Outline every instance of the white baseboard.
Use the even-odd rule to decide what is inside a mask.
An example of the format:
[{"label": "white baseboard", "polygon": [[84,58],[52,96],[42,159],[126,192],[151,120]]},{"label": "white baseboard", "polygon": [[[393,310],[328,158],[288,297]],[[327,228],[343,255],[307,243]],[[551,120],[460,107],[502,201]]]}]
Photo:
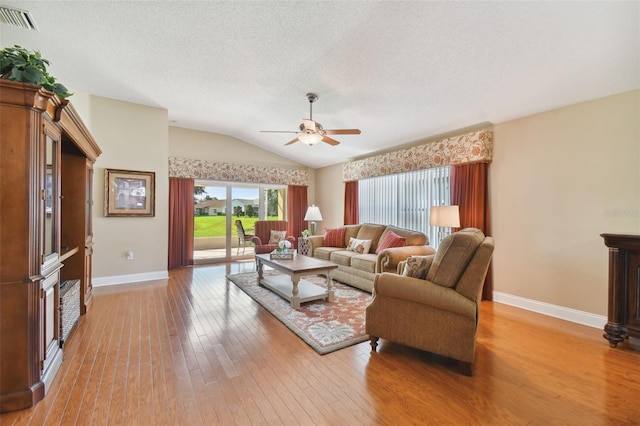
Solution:
[{"label": "white baseboard", "polygon": [[168,270],[159,271],[143,273],[123,275],[103,277],[96,277],[92,278],[92,287],[101,287],[115,285],[126,284],[149,281],[165,279],[169,279]]},{"label": "white baseboard", "polygon": [[607,322],[607,317],[556,305],[551,304],[495,291],[493,293],[493,301],[524,309],[545,315],[595,328],[602,329]]}]

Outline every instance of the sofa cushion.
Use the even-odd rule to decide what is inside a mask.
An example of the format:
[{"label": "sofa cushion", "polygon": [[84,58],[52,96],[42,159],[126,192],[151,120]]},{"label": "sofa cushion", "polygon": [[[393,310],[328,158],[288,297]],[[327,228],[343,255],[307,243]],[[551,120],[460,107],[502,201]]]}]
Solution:
[{"label": "sofa cushion", "polygon": [[353,257],[358,256],[358,253],[352,251],[339,250],[331,252],[330,261],[336,264],[341,265],[348,266],[352,266],[351,263]]},{"label": "sofa cushion", "polygon": [[286,231],[270,230],[270,236],[268,244],[278,244],[282,239],[283,241],[286,237]]},{"label": "sofa cushion", "polygon": [[434,256],[433,264],[431,266],[427,275],[426,279],[440,285],[450,288],[455,287],[461,275],[477,249],[484,239],[484,234],[478,229],[470,228],[455,233],[448,236],[443,240]]},{"label": "sofa cushion", "polygon": [[338,247],[319,247],[314,250],[313,258],[314,257],[320,259],[329,261],[330,259],[331,261],[331,254],[334,252],[338,251],[342,251],[345,249]]},{"label": "sofa cushion", "polygon": [[362,224],[357,234],[356,238],[362,240],[372,240],[371,250],[375,252],[379,243],[380,238],[386,227],[385,225],[372,224],[368,223],[366,224]]},{"label": "sofa cushion", "polygon": [[339,227],[337,228],[326,228],[324,236],[323,246],[328,247],[336,247],[345,248],[345,237],[346,227]]},{"label": "sofa cushion", "polygon": [[386,248],[401,247],[405,246],[406,238],[400,236],[391,230],[387,230],[381,238],[381,241],[376,250],[375,253],[379,253]]},{"label": "sofa cushion", "polygon": [[351,267],[361,271],[365,271],[371,273],[375,273],[377,255],[372,253],[367,254],[357,255],[351,258]]},{"label": "sofa cushion", "polygon": [[346,249],[349,251],[353,251],[359,254],[368,254],[371,246],[371,240],[361,240],[354,238],[350,238],[349,244]]},{"label": "sofa cushion", "polygon": [[361,227],[362,226],[358,224],[356,225],[345,225],[346,230],[345,235],[345,239],[343,245],[340,247],[347,247],[348,244],[351,238],[357,238],[358,233]]}]

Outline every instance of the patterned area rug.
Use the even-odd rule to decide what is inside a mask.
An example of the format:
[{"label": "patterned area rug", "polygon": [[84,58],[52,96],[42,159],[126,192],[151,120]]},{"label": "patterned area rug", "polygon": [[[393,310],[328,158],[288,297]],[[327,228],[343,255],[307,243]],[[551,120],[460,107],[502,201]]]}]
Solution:
[{"label": "patterned area rug", "polygon": [[[368,340],[368,335],[365,334],[365,309],[371,299],[371,294],[334,281],[333,286],[335,295],[334,302],[329,302],[321,300],[303,303],[300,310],[293,309],[289,302],[266,288],[257,285],[257,272],[227,275],[227,278],[271,313],[315,350],[320,354],[326,354]],[[305,276],[304,279],[314,284],[326,288],[324,276]],[[273,270],[265,270],[265,276],[278,274]]]}]

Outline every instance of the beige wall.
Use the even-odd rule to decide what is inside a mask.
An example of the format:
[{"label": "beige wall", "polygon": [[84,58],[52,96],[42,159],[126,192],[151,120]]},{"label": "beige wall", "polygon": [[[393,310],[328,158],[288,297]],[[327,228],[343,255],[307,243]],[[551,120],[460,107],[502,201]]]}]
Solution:
[{"label": "beige wall", "polygon": [[[493,265],[495,291],[599,315],[606,315],[607,295],[607,250],[599,235],[604,232],[640,233],[640,90],[588,102],[494,125],[494,160],[490,167],[490,189],[493,236],[497,239]],[[325,219],[321,226],[340,226],[343,220],[344,190],[342,182],[342,165],[316,169],[317,187],[316,197]]]},{"label": "beige wall", "polygon": [[[168,182],[167,159],[168,155],[167,110],[160,109],[94,96],[78,98],[77,107],[83,118],[103,152],[96,162],[94,172],[94,189],[93,224],[94,242],[93,275],[98,285],[103,277],[126,276],[159,277],[167,271]],[[104,174],[106,168],[155,172],[155,217],[104,217]],[[126,253],[129,249],[134,252],[134,260],[126,261]]]},{"label": "beige wall", "polygon": [[323,217],[323,221],[317,223],[317,227],[316,234],[322,234],[325,227],[326,228],[336,227],[344,225],[344,196],[343,165],[341,164],[316,169],[316,175],[317,185],[315,202],[320,209]]},{"label": "beige wall", "polygon": [[494,259],[494,289],[501,292],[601,315],[606,315],[608,257],[600,234],[604,232],[640,233],[640,111],[639,106],[640,90],[627,93],[583,103],[499,124],[494,127],[494,160],[490,168],[490,180],[493,235],[496,239]]}]

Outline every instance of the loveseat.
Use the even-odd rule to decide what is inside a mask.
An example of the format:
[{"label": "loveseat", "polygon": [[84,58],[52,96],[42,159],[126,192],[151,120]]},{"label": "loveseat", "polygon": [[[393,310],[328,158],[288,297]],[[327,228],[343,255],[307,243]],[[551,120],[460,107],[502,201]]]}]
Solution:
[{"label": "loveseat", "polygon": [[309,255],[316,258],[331,261],[339,266],[332,273],[331,278],[372,293],[375,274],[383,272],[396,272],[398,264],[412,255],[429,255],[435,253],[435,249],[429,245],[428,237],[423,233],[389,225],[367,224],[347,225],[342,227],[327,229],[324,235],[308,237],[310,245]]}]

